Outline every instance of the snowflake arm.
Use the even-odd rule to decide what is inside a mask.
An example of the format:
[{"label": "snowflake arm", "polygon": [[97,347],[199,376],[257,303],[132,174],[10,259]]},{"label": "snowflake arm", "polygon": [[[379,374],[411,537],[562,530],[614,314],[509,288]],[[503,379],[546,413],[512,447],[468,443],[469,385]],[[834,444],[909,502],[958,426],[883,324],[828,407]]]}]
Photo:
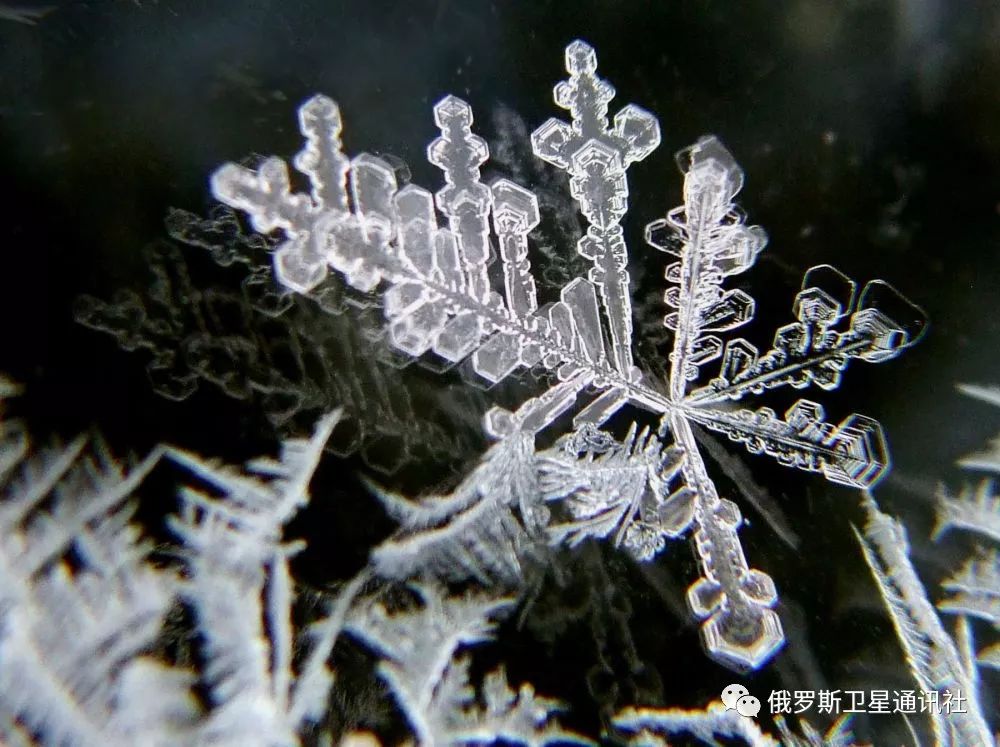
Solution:
[{"label": "snowflake arm", "polygon": [[[220,499],[190,487],[182,491],[182,514],[172,518],[171,527],[187,547],[190,575],[181,590],[197,616],[206,654],[205,677],[213,699],[213,708],[202,732],[207,740],[238,736],[253,743],[294,744],[302,722],[320,717],[332,677],[313,657],[302,670],[308,676],[296,678],[291,655],[295,641],[291,623],[292,586],[287,559],[299,546],[281,544],[281,529],[308,500],[308,486],[326,442],[339,418],[338,411],[320,419],[311,440],[284,442],[279,460],[258,459],[249,463],[245,472],[230,469],[174,449],[169,455],[206,485],[223,494]],[[320,647],[324,662],[331,646],[329,630]]]},{"label": "snowflake arm", "polygon": [[[598,424],[630,400],[660,412],[667,404],[661,394],[641,384],[631,361],[631,312],[619,222],[624,207],[614,190],[603,198],[605,187],[617,189],[625,171],[612,163],[614,174],[595,177],[600,188],[587,200],[605,200],[609,214],[595,220],[606,228],[614,247],[605,251],[607,282],[576,278],[561,289],[559,302],[539,308],[526,250],[527,235],[539,221],[536,196],[509,181],[500,180],[488,188],[479,182],[478,168],[489,153],[484,142],[471,132],[472,116],[468,105],[451,95],[435,105],[435,119],[442,133],[428,148],[429,159],[444,170],[446,185],[436,196],[414,185],[399,190],[388,164],[366,153],[351,160],[344,186],[350,211],[326,181],[317,186],[313,165],[305,172],[314,186],[309,194],[292,193],[286,164],[278,158],[266,159],[256,171],[234,164],[223,166],[212,178],[213,193],[224,203],[248,212],[257,231],[281,230],[287,239],[275,252],[275,272],[282,285],[306,294],[325,278],[328,267],[339,271],[354,288],[366,293],[385,280],[385,311],[391,343],[413,357],[431,351],[450,363],[471,357],[474,370],[490,382],[501,381],[518,367],[540,364],[558,373],[559,392],[527,407],[517,425],[537,432],[572,405],[586,386],[596,386],[602,393],[577,419]],[[598,139],[596,131],[581,141],[582,148],[615,146],[618,160],[636,160],[658,143],[658,124],[636,107],[627,107],[616,119],[616,130]],[[308,142],[304,152],[313,152],[317,118],[328,121],[323,130],[330,143],[305,161],[340,160],[340,114],[332,101],[320,95],[303,104],[299,121]],[[491,222],[503,269],[505,295],[482,289],[484,268],[492,246],[488,231]],[[448,218],[448,228],[438,228],[435,203]],[[323,169],[324,174],[341,174],[339,166]],[[611,352],[606,348],[605,333],[612,341]],[[605,209],[593,204],[585,213]],[[602,301],[607,330],[602,323]]]},{"label": "snowflake arm", "polygon": [[990,744],[992,737],[977,700],[976,676],[973,668],[967,668],[968,655],[963,657],[955,643],[944,629],[909,559],[909,547],[905,531],[900,523],[881,512],[870,495],[866,495],[864,505],[869,518],[863,534],[856,531],[865,559],[871,570],[906,655],[910,669],[922,690],[954,690],[969,699],[966,713],[931,714],[933,729],[938,745]]},{"label": "snowflake arm", "polygon": [[572,194],[590,225],[577,246],[577,252],[594,263],[589,278],[599,289],[607,315],[615,369],[628,378],[633,378],[632,353],[632,315],[626,247],[620,222],[627,209],[628,188],[625,171],[631,163],[644,159],[660,144],[660,128],[655,116],[635,105],[627,105],[614,117],[614,126],[610,127],[607,119],[608,105],[615,94],[614,88],[596,75],[596,54],[590,46],[578,39],[567,47],[564,60],[571,78],[556,85],[553,95],[557,104],[572,113],[571,124],[552,118],[532,133],[532,147],[537,156],[569,173]]},{"label": "snowflake arm", "polygon": [[532,437],[518,430],[492,446],[481,462],[453,492],[445,496],[426,496],[417,503],[373,486],[373,491],[391,515],[401,522],[400,531],[373,551],[372,560],[377,570],[386,577],[404,579],[429,573],[441,578],[458,579],[475,577],[485,584],[495,581],[514,586],[521,578],[524,558],[531,557],[539,530],[547,521],[546,509],[534,502],[538,493]]},{"label": "snowflake arm", "polygon": [[[132,520],[133,509],[126,502],[159,459],[159,450],[127,472],[109,456],[103,444],[79,439],[67,447],[29,456],[24,434],[12,423],[0,420],[0,533],[4,537],[0,550],[0,691],[1,734],[14,740],[21,728],[50,742],[89,745],[126,745],[140,737],[149,745],[163,745],[195,715],[195,706],[187,697],[187,676],[168,676],[165,669],[142,656],[154,644],[172,595],[172,577],[147,563],[148,550]],[[129,698],[130,686],[146,687],[141,692],[157,696]],[[172,713],[159,704],[169,702],[178,706]],[[131,708],[115,707],[123,700],[130,700]],[[12,732],[6,724],[20,726]]]},{"label": "snowflake arm", "polygon": [[683,470],[685,481],[697,496],[694,512],[694,537],[701,575],[689,588],[687,594],[688,605],[696,617],[704,621],[701,630],[706,647],[715,658],[735,669],[757,669],[784,644],[784,636],[778,616],[771,608],[777,600],[777,592],[770,576],[748,566],[737,532],[743,520],[738,507],[730,501],[720,498],[700,456],[688,421],[678,414],[671,418],[671,427],[676,443],[686,453]]}]

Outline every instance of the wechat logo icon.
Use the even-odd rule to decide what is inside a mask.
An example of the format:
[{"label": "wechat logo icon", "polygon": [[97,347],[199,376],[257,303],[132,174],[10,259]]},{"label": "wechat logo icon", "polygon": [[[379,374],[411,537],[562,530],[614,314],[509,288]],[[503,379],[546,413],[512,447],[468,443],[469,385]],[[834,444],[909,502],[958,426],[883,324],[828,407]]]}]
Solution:
[{"label": "wechat logo icon", "polygon": [[761,703],[757,698],[749,694],[749,691],[744,686],[737,684],[731,684],[722,691],[721,699],[727,710],[735,710],[741,715],[748,718],[755,718],[761,709]]}]

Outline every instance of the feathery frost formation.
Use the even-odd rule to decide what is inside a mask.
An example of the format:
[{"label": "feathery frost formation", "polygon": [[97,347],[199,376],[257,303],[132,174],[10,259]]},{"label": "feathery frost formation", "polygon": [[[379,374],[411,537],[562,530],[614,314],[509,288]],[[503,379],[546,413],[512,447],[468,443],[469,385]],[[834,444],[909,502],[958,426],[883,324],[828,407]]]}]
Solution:
[{"label": "feathery frost formation", "polygon": [[[172,596],[170,576],[147,563],[150,548],[139,540],[128,498],[158,459],[155,454],[128,472],[112,459],[102,443],[80,438],[66,446],[34,453],[20,423],[0,418],[0,713],[0,743],[31,745],[36,734],[50,744],[94,745],[167,744],[167,736],[190,720],[191,705],[187,700],[188,678],[141,654],[154,644]],[[0,378],[0,411],[5,398],[16,394],[16,388]],[[156,698],[142,697],[155,691]]]},{"label": "feathery frost formation", "polygon": [[857,534],[866,561],[875,579],[905,654],[907,663],[922,692],[940,692],[944,698],[966,698],[964,711],[938,712],[928,709],[936,746],[943,747],[966,745],[990,745],[994,741],[978,701],[978,679],[970,649],[972,637],[964,620],[959,626],[959,641],[953,640],[942,624],[909,558],[909,545],[905,529],[900,522],[881,512],[869,494],[865,496],[867,521],[864,531]]},{"label": "feathery frost formation", "polygon": [[[373,598],[360,595],[373,575],[366,568],[331,599],[324,614],[306,626],[292,620],[297,592],[287,561],[301,546],[282,542],[282,528],[309,500],[309,484],[340,412],[321,418],[311,439],[285,441],[278,459],[260,458],[237,470],[173,448],[159,449],[127,472],[99,444],[80,439],[65,447],[33,455],[19,422],[0,419],[0,680],[0,743],[12,745],[227,745],[277,747],[301,744],[305,733],[331,738],[316,726],[328,712],[333,675],[327,660],[346,629],[383,658],[379,667],[421,745],[484,744],[500,737],[514,744],[591,743],[560,727],[552,717],[561,707],[526,683],[513,691],[502,668],[486,675],[477,691],[469,682],[470,657],[462,648],[489,639],[495,617],[512,603],[508,598],[446,596],[438,585],[413,585],[421,607],[390,613]],[[131,495],[164,455],[190,473],[196,486],[180,491],[181,512],[169,520],[185,565],[181,574],[154,560],[132,517]],[[193,669],[154,653],[161,645],[170,609],[183,602],[190,611],[200,665]],[[18,389],[0,378],[0,405]]]},{"label": "feathery frost formation", "polygon": [[382,656],[378,671],[388,685],[421,744],[430,745],[486,744],[501,740],[530,746],[552,744],[593,744],[588,740],[564,730],[550,719],[561,708],[556,701],[536,695],[531,684],[525,684],[516,692],[511,689],[502,668],[487,674],[483,681],[479,698],[469,679],[470,658],[459,654],[460,648],[490,639],[496,614],[513,604],[514,600],[484,596],[447,597],[437,585],[416,584],[411,587],[421,602],[417,609],[389,611],[380,603],[373,602],[356,607],[348,621],[348,630]]},{"label": "feathery frost formation", "polygon": [[698,740],[698,744],[715,745],[719,744],[716,738],[738,739],[750,747],[855,747],[854,736],[850,729],[850,715],[840,716],[825,733],[821,733],[804,720],[800,721],[801,735],[795,734],[781,716],[774,716],[779,730],[780,740],[762,731],[754,720],[743,716],[734,709],[727,709],[720,701],[713,701],[705,709],[693,710],[678,709],[626,708],[614,718],[614,727],[632,738],[629,743],[646,747],[668,747],[670,742],[666,739],[682,733]]},{"label": "feathery frost formation", "polygon": [[[869,519],[863,535],[857,534],[866,559],[885,602],[915,679],[923,690],[947,693],[968,700],[967,712],[930,713],[935,745],[1000,744],[1000,736],[993,736],[982,709],[990,696],[979,679],[978,668],[1000,669],[1000,642],[995,641],[977,652],[974,633],[975,621],[980,621],[995,634],[1000,631],[1000,501],[991,479],[984,478],[974,487],[967,484],[956,497],[942,485],[938,490],[937,520],[932,537],[935,541],[948,531],[959,530],[974,539],[978,552],[940,585],[946,595],[935,605],[940,612],[957,616],[955,637],[948,634],[911,562],[905,529],[900,522],[882,513],[870,495],[864,500]],[[994,439],[989,450],[960,459],[959,464],[967,469],[1000,475],[1000,439]],[[960,391],[985,403],[1000,407],[1000,389],[962,385]]]},{"label": "feathery frost formation", "polygon": [[[132,518],[131,495],[163,454],[159,449],[126,473],[101,444],[79,439],[65,447],[33,455],[17,423],[0,420],[0,530],[4,539],[0,549],[0,740],[6,744],[131,745],[299,745],[299,733],[325,713],[331,678],[326,662],[343,624],[349,603],[359,584],[349,585],[304,640],[295,641],[291,617],[293,590],[286,561],[293,548],[280,543],[281,526],[308,500],[307,486],[338,414],[322,419],[310,441],[287,441],[279,460],[257,459],[245,472],[213,464],[174,449],[166,452],[217,495],[188,488],[181,492],[182,511],[170,524],[183,544],[187,570],[181,575],[154,561]],[[195,617],[202,667],[198,672],[154,656],[169,609],[183,599]],[[200,704],[194,686],[200,685],[204,702]]]},{"label": "feathery frost formation", "polygon": [[[958,496],[951,495],[943,485],[939,491],[937,522],[934,531],[934,539],[949,531],[958,530],[970,536],[977,548],[976,554],[968,558],[963,566],[942,583],[942,588],[948,595],[937,603],[938,609],[947,614],[958,616],[959,631],[963,633],[964,651],[973,686],[978,687],[975,666],[1000,671],[1000,554],[1000,496],[996,492],[994,480],[1000,473],[1000,435],[992,440],[987,450],[963,458],[958,462],[962,467],[994,476],[982,478],[976,487],[965,485]],[[964,393],[984,403],[1000,408],[1000,388],[962,385],[958,388]],[[972,633],[974,623],[991,631],[990,643],[976,651]]]},{"label": "feathery frost formation", "polygon": [[[216,198],[247,213],[255,230],[283,235],[274,252],[275,275],[285,288],[307,295],[333,272],[361,294],[381,288],[388,340],[409,356],[431,356],[448,365],[463,362],[489,383],[501,382],[523,367],[549,371],[548,388],[510,410],[494,406],[485,416],[486,433],[499,442],[454,493],[411,503],[397,496],[384,497],[401,522],[400,534],[376,554],[381,570],[403,578],[428,573],[496,579],[516,577],[527,540],[575,543],[587,537],[607,537],[639,559],[653,558],[669,538],[692,533],[701,573],[687,593],[710,655],[736,669],[761,667],[783,643],[783,631],[773,607],[777,596],[771,577],[747,564],[737,533],[743,519],[736,504],[719,496],[694,439],[693,425],[723,434],[749,450],[847,486],[870,488],[891,463],[879,423],[855,413],[835,424],[826,421],[822,405],[802,398],[781,415],[767,407],[745,409],[733,404],[777,387],[834,389],[851,358],[877,363],[894,357],[919,339],[923,314],[887,284],[875,279],[862,288],[827,264],[808,270],[793,304],[794,319],[777,330],[769,351],[725,335],[753,319],[755,301],[742,290],[724,288],[725,279],[750,269],[767,241],[761,228],[748,225],[733,200],[743,185],[743,172],[718,139],[706,136],[677,156],[684,176],[684,204],[646,226],[646,242],[668,256],[665,325],[673,335],[667,382],[653,379],[635,367],[628,249],[621,223],[628,206],[627,168],[648,156],[660,142],[660,124],[650,112],[630,104],[608,118],[615,88],[597,75],[595,51],[579,40],[566,47],[567,79],[555,85],[554,102],[569,113],[569,121],[549,119],[531,135],[535,155],[569,175],[570,191],[588,226],[574,249],[592,268],[559,288],[559,301],[540,305],[532,269],[530,237],[541,217],[532,191],[507,179],[482,184],[479,171],[490,155],[485,142],[474,133],[471,106],[449,95],[433,107],[440,134],[428,147],[428,159],[444,173],[445,186],[433,193],[411,184],[399,189],[390,164],[367,153],[350,158],[341,151],[341,113],[332,99],[316,95],[301,107],[298,120],[306,142],[293,164],[309,181],[309,193],[293,193],[287,164],[269,157],[255,170],[228,163],[211,178]],[[657,433],[632,429],[621,443],[600,428],[627,405],[660,417]],[[565,434],[551,450],[535,453],[535,435],[549,427]]]}]

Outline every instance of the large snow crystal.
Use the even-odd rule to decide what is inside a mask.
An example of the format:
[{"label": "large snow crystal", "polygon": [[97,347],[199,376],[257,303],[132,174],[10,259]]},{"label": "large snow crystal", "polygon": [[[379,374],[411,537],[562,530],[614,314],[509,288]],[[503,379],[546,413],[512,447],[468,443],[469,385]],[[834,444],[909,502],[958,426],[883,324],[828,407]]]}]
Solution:
[{"label": "large snow crystal", "polygon": [[[634,366],[632,304],[622,219],[628,208],[627,169],[656,149],[662,135],[655,115],[631,104],[608,119],[615,88],[597,75],[595,51],[579,40],[566,48],[568,79],[555,86],[554,101],[569,113],[569,121],[550,119],[531,135],[535,155],[569,174],[571,193],[588,225],[575,250],[593,266],[559,289],[559,301],[540,305],[531,265],[531,233],[540,220],[538,201],[529,188],[505,179],[483,184],[478,171],[490,156],[486,143],[472,131],[473,115],[468,103],[449,95],[434,105],[434,119],[442,134],[428,146],[428,159],[443,171],[446,185],[435,194],[411,184],[399,190],[391,164],[367,153],[349,159],[342,151],[340,110],[330,98],[316,95],[301,107],[298,120],[307,144],[293,161],[312,187],[308,194],[293,192],[288,167],[281,158],[268,158],[255,170],[227,163],[211,179],[216,198],[249,214],[255,230],[283,234],[274,254],[275,275],[286,288],[308,295],[333,270],[360,293],[381,288],[391,344],[413,357],[431,354],[447,362],[470,361],[471,368],[489,382],[501,382],[520,368],[539,367],[551,372],[549,387],[511,411],[496,406],[485,416],[486,433],[499,440],[481,469],[452,495],[414,505],[394,498],[404,548],[384,546],[380,565],[399,574],[437,568],[460,555],[475,575],[491,575],[476,564],[481,556],[502,569],[516,568],[519,531],[538,534],[549,518],[544,501],[563,507],[569,519],[541,532],[554,543],[607,536],[640,559],[654,557],[668,538],[692,531],[701,572],[687,594],[711,656],[734,668],[759,668],[784,641],[772,578],[747,564],[737,533],[743,519],[737,506],[719,495],[695,441],[693,425],[721,433],[750,450],[849,487],[870,488],[891,464],[880,424],[855,413],[834,424],[815,401],[800,399],[781,415],[767,407],[740,409],[734,403],[778,387],[835,389],[850,359],[879,362],[893,358],[920,338],[922,312],[884,282],[874,279],[862,288],[827,264],[808,270],[793,304],[794,319],[776,331],[772,348],[763,352],[744,339],[724,336],[754,318],[754,300],[742,290],[724,288],[725,279],[750,269],[767,240],[732,202],[743,185],[743,171],[716,137],[704,137],[677,157],[684,175],[684,204],[646,226],[646,242],[668,256],[665,325],[673,334],[668,381],[657,381]],[[619,443],[599,427],[628,405],[661,417],[657,434],[632,432]],[[535,435],[573,410],[573,430],[548,452],[531,459]],[[489,267],[499,257],[503,289],[491,285]]]}]

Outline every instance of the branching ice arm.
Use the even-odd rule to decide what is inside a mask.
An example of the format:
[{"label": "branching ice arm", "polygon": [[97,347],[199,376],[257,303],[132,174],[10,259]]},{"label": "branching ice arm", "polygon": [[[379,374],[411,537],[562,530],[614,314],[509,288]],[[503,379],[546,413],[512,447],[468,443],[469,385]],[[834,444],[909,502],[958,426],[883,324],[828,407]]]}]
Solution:
[{"label": "branching ice arm", "polygon": [[804,399],[798,401],[784,413],[784,419],[779,419],[774,411],[767,407],[754,411],[744,410],[734,411],[694,408],[684,410],[688,418],[711,430],[725,434],[730,440],[744,444],[752,454],[765,453],[775,458],[783,465],[823,474],[830,481],[851,487],[870,488],[887,473],[891,462],[883,430],[878,421],[853,413],[836,426],[826,423],[824,409],[818,404]]},{"label": "branching ice arm", "polygon": [[1000,495],[996,494],[993,483],[989,480],[982,480],[977,487],[965,486],[957,497],[952,496],[944,487],[938,488],[936,522],[932,536],[935,540],[945,532],[952,528],[970,531],[991,539],[996,542],[1000,542]]},{"label": "branching ice arm", "polygon": [[713,137],[705,137],[678,155],[678,161],[685,175],[684,188],[685,205],[670,212],[667,217],[649,224],[646,230],[647,240],[652,246],[681,259],[667,267],[665,277],[677,286],[666,291],[665,300],[674,310],[663,321],[674,333],[669,389],[671,399],[677,403],[684,398],[688,383],[698,376],[698,367],[722,354],[722,341],[717,335],[704,333],[732,330],[754,317],[754,300],[741,290],[722,291],[721,284],[725,276],[743,272],[751,266],[766,243],[766,235],[758,226],[745,226],[743,216],[732,201],[743,185],[743,172],[728,151]]},{"label": "branching ice arm", "polygon": [[944,746],[990,744],[992,737],[978,702],[976,689],[954,642],[944,629],[909,558],[909,546],[905,531],[900,523],[880,511],[871,494],[865,494],[864,504],[868,518],[863,534],[855,530],[866,561],[871,570],[905,653],[910,669],[922,690],[954,690],[969,700],[966,710],[946,713],[930,711],[937,743]]},{"label": "branching ice arm", "polygon": [[314,96],[299,108],[300,131],[306,138],[306,145],[297,155],[294,162],[297,169],[309,177],[314,204],[328,210],[346,214],[348,210],[347,192],[345,186],[345,180],[351,163],[342,151],[340,138],[342,123],[339,110],[335,102],[324,96]]},{"label": "branching ice arm", "polygon": [[627,266],[628,257],[620,222],[626,211],[628,192],[626,169],[632,162],[644,159],[660,142],[659,122],[652,114],[634,105],[625,106],[615,117],[613,128],[607,120],[608,105],[615,94],[614,88],[596,75],[597,60],[593,48],[578,40],[567,46],[565,59],[570,78],[555,86],[554,95],[557,105],[572,112],[572,124],[551,118],[532,134],[532,146],[536,155],[570,174],[572,193],[590,224],[586,234],[578,243],[577,252],[594,262],[589,279],[599,288],[608,322],[614,366],[622,374],[632,379],[632,315]]},{"label": "branching ice arm", "polygon": [[[880,280],[869,281],[858,297],[854,282],[828,264],[810,268],[804,277],[801,291],[796,295],[793,308],[797,321],[780,327],[776,332],[772,349],[760,357],[754,345],[740,338],[730,340],[726,347],[719,376],[687,398],[690,403],[703,404],[732,399],[786,385],[801,389],[813,384],[830,391],[840,385],[842,373],[852,357],[875,363],[894,358],[921,338],[927,325],[925,313],[891,286]],[[843,333],[833,328],[849,317],[848,327]]]},{"label": "branching ice arm", "polygon": [[448,185],[436,194],[437,207],[448,217],[451,232],[457,239],[469,295],[481,302],[487,302],[490,290],[487,268],[491,258],[488,221],[492,200],[491,190],[480,182],[479,168],[489,157],[488,147],[484,140],[471,132],[473,117],[471,107],[459,98],[449,94],[434,106],[435,121],[442,134],[428,146],[427,152],[429,161],[443,170]]},{"label": "branching ice arm", "polygon": [[777,599],[774,583],[768,575],[758,570],[749,568],[737,535],[742,519],[738,508],[730,501],[719,498],[714,484],[707,474],[688,421],[679,413],[673,413],[669,422],[677,445],[685,451],[683,471],[686,484],[697,493],[695,512],[695,544],[702,575],[687,591],[689,607],[699,619],[705,620],[701,629],[704,642],[711,656],[727,666],[737,669],[758,669],[784,644],[784,634],[777,614],[771,609]]}]

